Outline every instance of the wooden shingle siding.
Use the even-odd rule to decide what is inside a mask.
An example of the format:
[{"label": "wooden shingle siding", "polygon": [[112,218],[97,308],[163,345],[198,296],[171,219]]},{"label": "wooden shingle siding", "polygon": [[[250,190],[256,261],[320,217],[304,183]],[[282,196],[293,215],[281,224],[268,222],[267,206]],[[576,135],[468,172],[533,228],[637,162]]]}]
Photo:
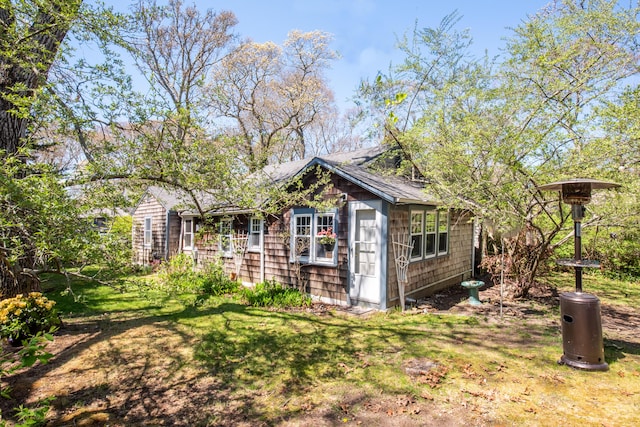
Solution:
[{"label": "wooden shingle siding", "polygon": [[[147,195],[141,202],[135,211],[133,217],[132,238],[133,244],[134,262],[138,264],[148,264],[153,260],[154,256],[164,258],[165,255],[166,211],[162,205],[151,195]],[[144,222],[147,217],[151,217],[152,241],[150,247],[144,247]]]},{"label": "wooden shingle siding", "polygon": [[[138,204],[132,216],[133,222],[132,238],[133,262],[140,264],[147,264],[155,260],[165,260],[178,253],[180,248],[181,219],[174,208],[179,202],[180,196],[164,188],[151,186],[147,190]],[[150,247],[144,247],[144,230],[145,218],[151,218],[151,231],[152,239]]]},{"label": "wooden shingle siding", "polygon": [[[445,288],[458,283],[470,277],[472,273],[473,224],[468,214],[463,214],[457,211],[451,211],[450,216],[449,243],[449,249],[446,255],[413,262],[409,265],[407,273],[408,284],[405,290],[405,296],[415,299],[427,296]],[[399,305],[396,267],[392,248],[390,243],[388,256],[389,262],[388,269],[389,275],[387,285],[388,306]],[[396,235],[400,232],[406,232],[409,222],[409,214],[410,210],[407,206],[391,210],[390,218],[389,237]]]},{"label": "wooden shingle siding", "polygon": [[[305,291],[316,297],[322,297],[337,302],[347,303],[348,259],[348,201],[357,200],[370,200],[376,198],[372,194],[353,184],[333,175],[331,186],[325,192],[327,197],[333,198],[346,193],[348,198],[340,207],[337,214],[338,232],[336,247],[337,252],[337,265],[300,264],[298,273],[298,265],[290,260],[290,231],[291,211],[287,208],[279,218],[265,221],[264,250],[264,279],[275,280],[287,286],[299,287],[299,278],[305,285]],[[260,252],[247,252],[242,265],[239,279],[246,283],[258,283],[260,279]],[[217,239],[214,235],[197,241],[199,262],[207,262],[218,256]],[[246,231],[249,217],[241,216],[234,219],[234,229]],[[229,274],[235,270],[233,259],[223,258],[225,269]]]},{"label": "wooden shingle siding", "polygon": [[[370,200],[375,197],[370,193],[355,185],[334,175],[330,187],[325,192],[326,197],[333,198],[346,193],[347,198],[338,209],[337,219],[338,223],[336,247],[337,252],[337,265],[328,266],[313,264],[300,264],[300,275],[305,286],[307,292],[314,296],[328,299],[336,302],[347,303],[348,269],[348,201],[357,200]],[[296,265],[290,259],[290,242],[289,237],[290,231],[291,211],[287,210],[283,214],[281,219],[270,224],[269,234],[265,236],[265,279],[274,278],[281,283],[295,287],[299,286],[296,271]]]},{"label": "wooden shingle siding", "polygon": [[[318,178],[315,172],[318,165],[331,173],[328,185],[309,197],[315,197],[322,190],[324,197],[337,203],[331,212],[336,214],[334,228],[337,233],[334,264],[313,263],[303,264],[291,260],[292,209],[288,206],[278,213],[267,217],[264,223],[265,232],[261,251],[245,252],[238,279],[247,284],[255,284],[263,280],[274,280],[288,286],[302,288],[314,297],[337,303],[368,303],[365,298],[360,301],[348,299],[350,281],[349,236],[356,236],[349,231],[349,216],[370,221],[362,227],[368,227],[371,221],[367,218],[357,216],[355,212],[365,206],[376,208],[376,224],[382,234],[381,246],[376,252],[376,262],[381,261],[387,265],[375,265],[375,273],[380,273],[379,282],[370,273],[362,282],[376,307],[389,308],[399,304],[392,236],[409,230],[411,205],[393,204],[399,200],[415,200],[417,204],[431,204],[436,203],[422,191],[420,185],[393,175],[383,175],[366,166],[380,154],[379,150],[369,149],[349,155],[337,154],[330,161],[317,158],[308,163],[309,169],[303,169],[303,188],[314,188]],[[458,284],[472,275],[473,226],[468,216],[459,212],[452,212],[450,216],[449,245],[447,254],[412,262],[409,266],[408,275],[409,283],[405,293],[407,297],[418,298],[428,295],[445,287]],[[169,257],[181,252],[181,218],[173,209],[179,206],[180,197],[156,190],[155,196],[145,196],[134,213],[133,245],[137,263],[149,263],[155,254]],[[214,220],[214,226],[208,234],[196,233],[194,243],[197,250],[197,265],[203,266],[210,262],[221,262],[228,275],[235,274],[237,268],[233,257],[220,253],[218,230]],[[233,215],[233,233],[247,235],[251,214]],[[276,176],[294,176],[304,167],[304,162],[293,162],[275,168]],[[143,248],[144,217],[152,217],[153,243],[150,248]],[[294,207],[302,216],[312,211],[303,203]],[[196,257],[196,250],[183,250],[187,254]],[[395,156],[388,160],[390,167],[395,166]],[[319,217],[311,217],[317,228]],[[415,205],[416,209],[425,210],[425,205]],[[191,218],[194,212],[184,211]],[[354,295],[360,291],[354,285]],[[169,242],[164,241],[168,230]],[[168,216],[164,207],[171,209]],[[350,214],[349,205],[355,210]]]},{"label": "wooden shingle siding", "polygon": [[178,215],[178,213],[174,211],[169,211],[169,243],[167,248],[168,250],[167,259],[175,255],[179,252],[180,247],[181,231],[181,223],[182,219]]}]

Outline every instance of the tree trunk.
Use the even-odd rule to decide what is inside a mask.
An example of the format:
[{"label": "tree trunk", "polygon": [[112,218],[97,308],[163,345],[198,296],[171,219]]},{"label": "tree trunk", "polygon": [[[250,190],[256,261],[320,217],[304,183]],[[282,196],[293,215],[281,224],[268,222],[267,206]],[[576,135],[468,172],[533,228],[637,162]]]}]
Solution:
[{"label": "tree trunk", "polygon": [[[27,139],[27,128],[31,119],[31,106],[40,89],[46,84],[48,74],[62,42],[79,11],[82,0],[52,0],[45,2],[41,2],[31,24],[20,32],[20,26],[16,25],[16,17],[12,2],[3,2],[0,6],[0,37],[3,41],[3,48],[0,54],[0,123],[0,158],[5,159],[25,155],[20,149],[29,147]],[[35,263],[35,248],[32,240],[24,236],[25,231],[8,228],[0,232],[0,245],[7,248],[0,248],[0,299],[39,289],[39,279],[31,272]],[[4,177],[9,180],[22,179],[27,173],[26,168],[19,168],[15,173]],[[16,242],[21,246],[18,252],[22,254],[17,261],[11,262],[10,253]],[[27,233],[34,233],[40,230],[26,230]],[[27,159],[22,157],[19,160],[26,164]]]},{"label": "tree trunk", "polygon": [[41,291],[40,285],[40,281],[36,275],[31,273],[29,269],[20,262],[11,264],[7,258],[5,250],[0,249],[0,280],[2,284],[0,299],[10,298],[20,294],[27,294],[34,291]]}]

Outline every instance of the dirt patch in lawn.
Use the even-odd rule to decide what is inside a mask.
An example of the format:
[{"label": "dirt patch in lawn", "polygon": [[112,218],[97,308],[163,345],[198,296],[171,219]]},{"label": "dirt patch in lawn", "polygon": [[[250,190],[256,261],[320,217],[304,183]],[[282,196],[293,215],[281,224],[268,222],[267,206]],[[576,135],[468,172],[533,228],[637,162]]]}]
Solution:
[{"label": "dirt patch in lawn", "polygon": [[[192,366],[191,349],[198,344],[195,339],[161,323],[151,324],[134,319],[118,322],[99,320],[67,323],[47,348],[54,356],[48,365],[38,365],[6,379],[5,383],[12,387],[12,400],[2,399],[1,412],[9,415],[18,404],[34,405],[42,399],[54,396],[47,426],[200,426],[319,426],[352,425],[375,426],[461,426],[469,424],[464,408],[444,408],[436,404],[428,393],[421,396],[379,394],[373,397],[353,389],[342,387],[331,390],[331,395],[322,401],[307,400],[304,395],[278,398],[257,390],[237,390],[209,372]],[[269,399],[277,402],[280,415],[275,418],[259,411],[256,402],[263,402]]]},{"label": "dirt patch in lawn", "polygon": [[[485,286],[478,289],[482,306],[476,306],[468,304],[469,292],[461,287],[453,287],[432,296],[418,301],[411,307],[413,311],[444,314],[449,313],[483,315],[492,320],[497,320],[501,318],[525,319],[530,322],[560,327],[559,316],[552,315],[559,312],[560,296],[556,288],[552,286],[540,285],[532,289],[528,298],[521,300],[508,300],[500,297],[500,286]],[[601,304],[601,318],[605,339],[626,341],[632,346],[640,346],[640,316],[637,308],[621,305]]]},{"label": "dirt patch in lawn", "polygon": [[[307,426],[361,425],[366,426],[455,426],[496,425],[492,409],[498,402],[496,389],[468,387],[449,396],[437,393],[450,370],[456,368],[460,376],[478,386],[492,376],[501,377],[508,368],[499,363],[491,367],[491,372],[469,365],[441,364],[436,360],[414,357],[403,364],[404,373],[411,378],[418,392],[411,394],[359,389],[346,386],[327,387],[305,393],[276,395],[259,387],[241,389],[229,382],[230,374],[203,367],[194,362],[194,350],[202,339],[185,327],[161,318],[98,317],[69,320],[47,348],[54,356],[48,365],[36,365],[3,380],[12,388],[12,400],[0,399],[2,414],[11,414],[13,408],[21,404],[32,405],[46,397],[55,396],[49,416],[51,426],[78,426],[101,425],[120,426],[153,425],[192,426]],[[499,289],[491,287],[479,291],[483,306],[472,306],[467,303],[468,290],[455,288],[415,303],[406,315],[427,313],[468,314],[483,317],[490,323],[499,321],[502,310],[502,317],[537,322],[549,327],[559,326],[558,320],[548,314],[558,307],[559,297],[551,288],[538,290],[531,300],[503,302],[501,308]],[[637,311],[624,307],[603,305],[602,314],[605,339],[614,346],[622,342],[626,348],[640,349],[640,320]],[[504,405],[523,404],[533,417],[543,403],[529,403],[533,392],[523,384],[519,393],[503,397]],[[473,330],[476,341],[491,340],[508,342],[511,334],[508,328],[493,330],[478,328]],[[544,373],[529,379],[553,385],[566,381],[560,377]],[[321,318],[337,308],[319,304],[310,310]],[[637,398],[640,393],[624,389],[630,398]],[[636,372],[621,371],[617,375],[640,375]]]}]

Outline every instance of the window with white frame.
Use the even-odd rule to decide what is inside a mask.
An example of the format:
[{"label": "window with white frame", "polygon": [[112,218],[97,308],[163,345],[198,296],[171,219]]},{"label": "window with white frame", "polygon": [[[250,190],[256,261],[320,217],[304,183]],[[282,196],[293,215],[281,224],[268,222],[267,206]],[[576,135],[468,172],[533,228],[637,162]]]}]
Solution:
[{"label": "window with white frame", "polygon": [[188,250],[192,249],[194,245],[194,241],[195,221],[193,218],[184,218],[183,221],[183,248]]},{"label": "window with white frame", "polygon": [[[433,208],[413,208],[410,212],[410,227],[411,239],[414,244],[411,257],[411,261],[417,261],[447,254],[449,246],[449,213],[445,210],[438,211]],[[415,249],[417,245],[419,249]]]},{"label": "window with white frame", "polygon": [[425,225],[424,229],[425,239],[425,249],[424,254],[425,258],[432,257],[436,255],[436,247],[437,227],[436,229],[437,221],[437,212],[434,210],[427,210],[425,213]]},{"label": "window with white frame", "polygon": [[295,257],[301,260],[309,260],[311,244],[312,215],[310,214],[294,215],[294,229],[292,245],[293,245],[292,251],[295,255]]},{"label": "window with white frame", "polygon": [[329,264],[335,265],[337,257],[337,229],[336,212],[317,212],[312,209],[300,209],[293,211],[292,222],[292,229],[291,248],[292,258],[302,262]]},{"label": "window with white frame", "polygon": [[219,223],[219,251],[225,256],[232,256],[233,246],[233,222],[231,218],[222,218]]},{"label": "window with white frame", "polygon": [[422,259],[423,227],[423,221],[424,211],[411,211],[410,228],[411,235],[411,239],[413,246],[411,253],[411,259]]},{"label": "window with white frame", "polygon": [[263,228],[263,220],[257,217],[253,217],[249,219],[248,236],[248,240],[247,249],[250,251],[259,251],[261,248],[261,236]]},{"label": "window with white frame", "polygon": [[315,215],[315,231],[314,240],[315,250],[314,254],[317,261],[329,262],[333,261],[337,237],[334,227],[334,223],[335,215],[332,213],[319,213]]},{"label": "window with white frame", "polygon": [[152,218],[150,217],[145,217],[144,219],[143,234],[143,245],[148,248],[151,247],[152,243]]},{"label": "window with white frame", "polygon": [[441,255],[448,253],[449,239],[449,212],[442,210],[438,212],[438,254]]}]

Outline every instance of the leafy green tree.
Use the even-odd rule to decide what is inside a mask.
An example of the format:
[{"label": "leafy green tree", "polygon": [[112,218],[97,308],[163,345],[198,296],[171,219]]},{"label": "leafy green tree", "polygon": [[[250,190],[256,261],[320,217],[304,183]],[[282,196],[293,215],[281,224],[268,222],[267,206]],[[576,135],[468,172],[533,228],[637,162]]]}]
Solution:
[{"label": "leafy green tree", "polygon": [[48,169],[32,161],[33,150],[38,147],[29,131],[33,122],[32,112],[39,97],[47,87],[48,74],[54,63],[62,42],[79,14],[81,1],[52,1],[48,2],[10,1],[0,1],[0,70],[0,129],[0,258],[0,292],[4,297],[27,291],[37,289],[38,281],[33,272],[41,258],[61,252],[62,248],[54,244],[58,232],[67,228],[68,223],[60,221],[67,207],[71,209],[53,173]]},{"label": "leafy green tree", "polygon": [[[439,28],[415,29],[411,37],[402,38],[399,46],[406,60],[371,83],[362,82],[362,94],[380,113],[378,129],[384,129],[384,138],[400,145],[406,154],[411,172],[429,183],[428,189],[452,206],[474,212],[493,236],[498,251],[502,245],[507,253],[508,277],[513,278],[513,296],[525,296],[534,283],[537,271],[557,246],[570,237],[569,209],[558,202],[545,202],[554,195],[540,193],[536,186],[554,181],[574,177],[586,177],[616,180],[620,178],[618,168],[611,160],[611,153],[601,151],[603,126],[597,108],[601,103],[615,99],[623,84],[638,73],[637,39],[639,32],[636,6],[625,7],[614,1],[599,0],[584,2],[566,0],[553,3],[515,28],[501,61],[474,58],[469,51],[471,41],[468,33],[455,30],[457,14],[446,17]],[[595,200],[589,208],[594,213],[584,225],[600,226],[605,216],[597,214],[601,204]],[[501,268],[488,257],[486,267]]]},{"label": "leafy green tree", "polygon": [[[0,294],[5,297],[39,289],[39,274],[45,271],[63,272],[66,267],[103,259],[98,250],[105,243],[91,224],[90,212],[114,199],[114,186],[101,185],[92,189],[74,184],[82,182],[84,170],[92,165],[114,163],[112,159],[93,149],[92,137],[97,125],[103,125],[121,116],[117,100],[121,90],[126,94],[130,83],[111,48],[118,39],[123,18],[98,3],[84,3],[80,1],[47,1],[18,0],[0,2],[0,27],[3,48],[0,52],[0,66],[7,73],[0,73],[0,121],[4,127],[0,145]],[[82,44],[93,47],[104,63],[89,63],[75,51]]]}]

